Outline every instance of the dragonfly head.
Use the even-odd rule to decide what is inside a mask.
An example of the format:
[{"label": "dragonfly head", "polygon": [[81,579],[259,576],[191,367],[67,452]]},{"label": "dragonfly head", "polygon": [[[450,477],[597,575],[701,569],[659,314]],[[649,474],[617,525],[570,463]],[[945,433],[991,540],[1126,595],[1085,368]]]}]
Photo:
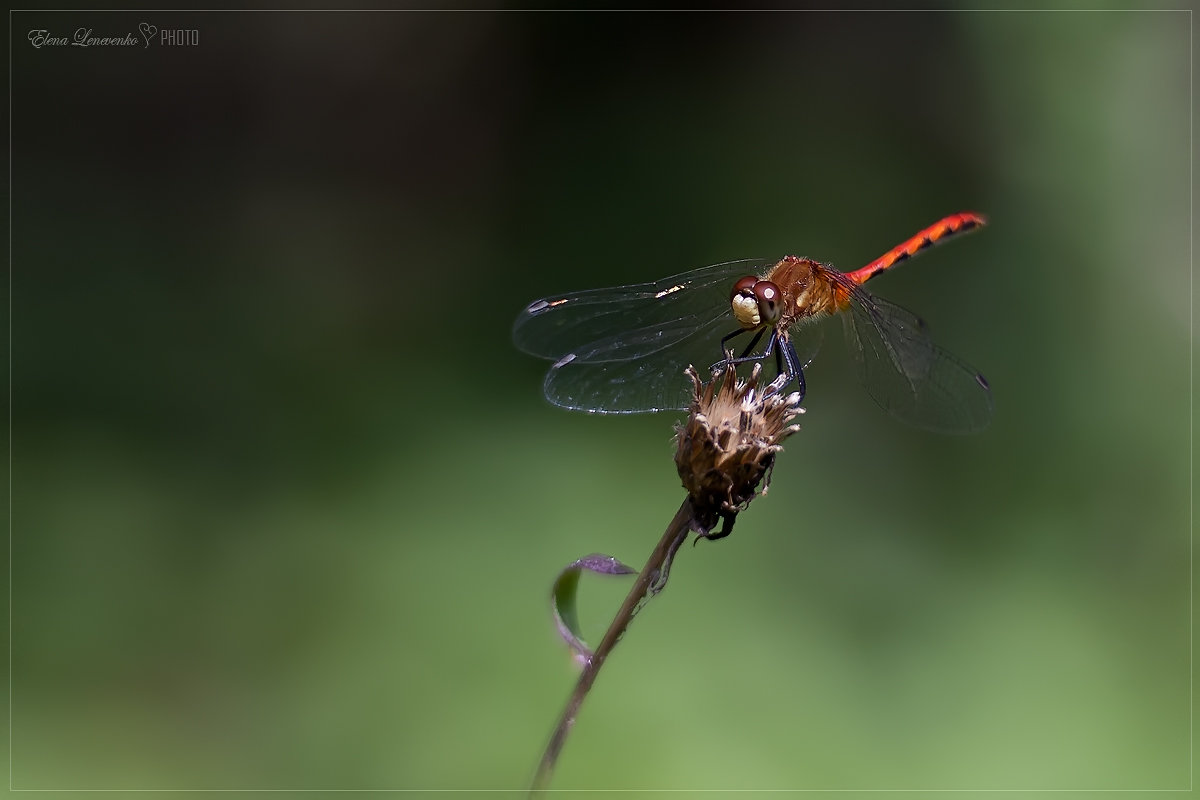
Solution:
[{"label": "dragonfly head", "polygon": [[775,283],[752,276],[747,276],[738,280],[731,291],[730,300],[733,313],[739,324],[746,330],[753,330],[763,326],[773,326],[780,320],[782,313],[782,292]]}]

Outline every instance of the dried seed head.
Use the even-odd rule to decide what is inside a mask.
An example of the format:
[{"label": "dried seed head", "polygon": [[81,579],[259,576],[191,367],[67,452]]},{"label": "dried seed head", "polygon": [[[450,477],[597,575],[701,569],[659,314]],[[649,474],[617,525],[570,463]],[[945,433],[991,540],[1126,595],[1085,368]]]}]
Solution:
[{"label": "dried seed head", "polygon": [[[712,539],[721,538],[730,532],[736,514],[752,500],[760,483],[768,479],[781,441],[800,428],[791,421],[802,412],[798,393],[780,396],[779,391],[787,384],[788,376],[782,375],[759,391],[761,364],[755,364],[751,376],[745,380],[738,379],[734,365],[726,364],[715,370],[709,383],[705,386],[692,366],[686,370],[694,386],[688,421],[677,428],[676,465],[684,487],[688,491],[694,510],[694,525],[701,536]],[[719,520],[725,522],[718,533],[711,532]]]}]

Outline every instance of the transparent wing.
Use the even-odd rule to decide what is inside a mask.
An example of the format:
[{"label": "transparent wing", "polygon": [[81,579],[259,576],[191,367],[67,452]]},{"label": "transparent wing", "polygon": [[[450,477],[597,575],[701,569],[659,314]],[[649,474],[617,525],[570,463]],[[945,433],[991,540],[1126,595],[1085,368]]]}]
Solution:
[{"label": "transparent wing", "polygon": [[582,291],[545,298],[532,303],[523,310],[514,323],[513,338],[517,347],[532,355],[557,361],[573,354],[575,361],[637,359],[671,346],[728,311],[730,289],[737,278],[751,274],[759,274],[774,261],[750,259],[713,265],[648,283]]},{"label": "transparent wing", "polygon": [[815,359],[823,342],[825,328],[824,319],[813,324],[794,325],[790,330],[790,339],[798,358],[799,364],[802,369],[807,369]]},{"label": "transparent wing", "polygon": [[[729,311],[722,309],[710,319],[698,325],[689,318],[674,326],[670,324],[645,326],[592,344],[562,358],[551,367],[544,382],[544,394],[551,402],[565,408],[596,413],[634,413],[687,409],[693,383],[683,375],[685,367],[691,364],[705,377],[711,365],[723,359],[720,338],[738,328]],[[635,358],[620,357],[628,353],[649,353]],[[670,346],[661,347],[663,339],[671,341]]]},{"label": "transparent wing", "polygon": [[857,360],[863,382],[872,398],[893,416],[921,428],[949,433],[969,433],[983,429],[991,419],[993,407],[991,391],[984,377],[972,367],[933,343],[922,320],[907,310],[871,295],[849,281],[841,283],[850,290],[850,308],[845,316],[848,340]]},{"label": "transparent wing", "polygon": [[774,261],[754,259],[721,263],[650,283],[583,291],[532,302],[516,319],[513,333],[516,346],[529,353],[556,361],[545,378],[544,393],[551,402],[565,408],[601,413],[636,413],[686,408],[692,385],[682,372],[690,363],[702,372],[723,357],[719,339],[737,328],[729,308],[729,293],[736,278],[765,271]]}]

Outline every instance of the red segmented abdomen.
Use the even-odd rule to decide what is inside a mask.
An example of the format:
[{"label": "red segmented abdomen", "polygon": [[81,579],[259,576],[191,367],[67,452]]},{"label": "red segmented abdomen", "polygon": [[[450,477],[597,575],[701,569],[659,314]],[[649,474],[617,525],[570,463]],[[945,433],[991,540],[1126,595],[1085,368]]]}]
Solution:
[{"label": "red segmented abdomen", "polygon": [[931,225],[860,269],[844,274],[856,284],[862,284],[875,275],[890,268],[938,242],[955,234],[971,230],[986,224],[986,219],[981,215],[970,212],[963,212],[948,216]]}]

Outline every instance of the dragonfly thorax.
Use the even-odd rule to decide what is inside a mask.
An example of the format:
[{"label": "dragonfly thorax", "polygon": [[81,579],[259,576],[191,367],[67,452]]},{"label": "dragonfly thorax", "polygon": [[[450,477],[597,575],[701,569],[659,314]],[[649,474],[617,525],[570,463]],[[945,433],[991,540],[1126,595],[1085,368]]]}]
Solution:
[{"label": "dragonfly thorax", "polygon": [[835,276],[841,275],[828,266],[807,258],[787,256],[768,271],[764,278],[782,288],[781,306],[784,326],[834,313],[844,308],[848,300],[848,293]]},{"label": "dragonfly thorax", "polygon": [[740,325],[747,330],[753,330],[765,325],[772,326],[778,322],[782,313],[782,293],[775,283],[752,276],[746,276],[736,282],[731,292],[730,301],[733,314]]}]

